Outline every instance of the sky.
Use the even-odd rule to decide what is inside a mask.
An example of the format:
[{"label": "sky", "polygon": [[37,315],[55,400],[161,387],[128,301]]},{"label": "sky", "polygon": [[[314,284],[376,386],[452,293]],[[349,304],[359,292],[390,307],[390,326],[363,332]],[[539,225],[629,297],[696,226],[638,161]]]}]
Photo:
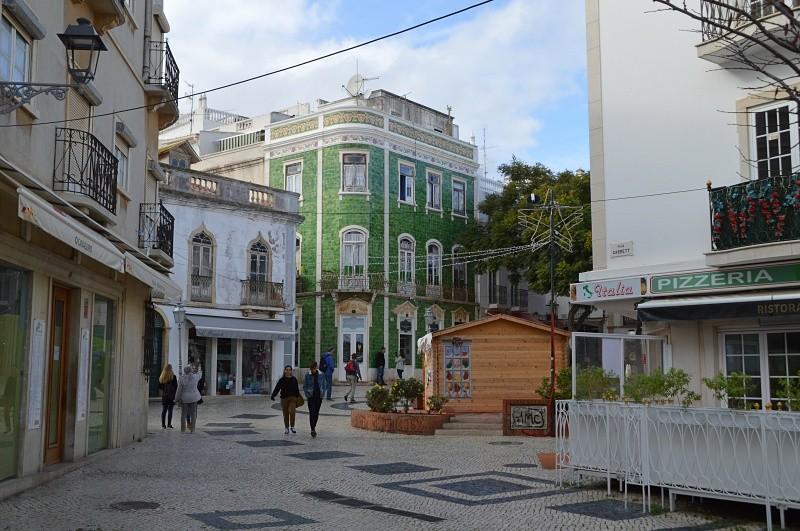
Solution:
[{"label": "sky", "polygon": [[[303,102],[340,99],[347,95],[342,87],[357,70],[364,76],[380,78],[366,83],[367,91],[381,88],[442,111],[450,104],[463,141],[475,136],[483,159],[484,129],[488,175],[496,175],[496,166],[515,157],[531,163],[540,162],[555,170],[588,168],[589,153],[586,78],[584,3],[577,0],[497,0],[487,5],[399,36],[312,64],[208,95],[208,106],[253,117]],[[476,0],[234,0],[167,0],[165,8],[172,30],[167,37],[180,69],[181,95],[191,92],[189,82],[196,92],[300,62],[386,34],[470,5]]]}]

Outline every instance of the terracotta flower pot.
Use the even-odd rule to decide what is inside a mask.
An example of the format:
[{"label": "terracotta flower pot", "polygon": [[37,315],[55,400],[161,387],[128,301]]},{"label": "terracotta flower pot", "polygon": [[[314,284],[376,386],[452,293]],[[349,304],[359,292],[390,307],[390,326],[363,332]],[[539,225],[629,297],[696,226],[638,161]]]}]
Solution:
[{"label": "terracotta flower pot", "polygon": [[547,470],[556,470],[556,452],[537,452],[537,457],[539,462],[540,468]]}]

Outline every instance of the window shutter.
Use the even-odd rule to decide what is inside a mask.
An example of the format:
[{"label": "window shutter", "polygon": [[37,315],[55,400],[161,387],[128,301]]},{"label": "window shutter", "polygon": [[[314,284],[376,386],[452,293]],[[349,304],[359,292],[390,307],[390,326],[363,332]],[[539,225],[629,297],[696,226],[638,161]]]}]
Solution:
[{"label": "window shutter", "polygon": [[92,108],[84,97],[70,90],[67,100],[66,121],[66,127],[69,128],[82,130],[87,132],[91,132],[92,122],[91,116],[92,112]]}]

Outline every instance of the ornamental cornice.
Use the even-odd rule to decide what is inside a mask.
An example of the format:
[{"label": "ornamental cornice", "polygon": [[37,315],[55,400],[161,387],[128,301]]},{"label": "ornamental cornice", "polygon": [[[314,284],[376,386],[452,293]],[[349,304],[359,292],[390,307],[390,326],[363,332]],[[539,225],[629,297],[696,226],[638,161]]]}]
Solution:
[{"label": "ornamental cornice", "polygon": [[369,125],[380,128],[384,128],[384,119],[381,115],[365,111],[339,111],[324,115],[323,120],[323,126],[326,127],[342,124],[355,123]]},{"label": "ornamental cornice", "polygon": [[270,138],[273,140],[289,136],[300,134],[317,129],[319,126],[319,122],[316,116],[312,118],[295,123],[282,126],[274,127],[270,129]]},{"label": "ornamental cornice", "polygon": [[409,125],[389,119],[389,131],[411,139],[431,145],[467,158],[472,158],[473,154],[473,150],[467,147],[413,127]]}]

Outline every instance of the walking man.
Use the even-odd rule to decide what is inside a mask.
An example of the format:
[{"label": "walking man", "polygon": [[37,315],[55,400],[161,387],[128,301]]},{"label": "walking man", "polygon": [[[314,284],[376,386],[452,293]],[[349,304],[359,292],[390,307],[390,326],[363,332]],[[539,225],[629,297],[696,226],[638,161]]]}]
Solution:
[{"label": "walking man", "polygon": [[385,354],[387,348],[383,347],[376,353],[377,384],[381,385],[385,385],[384,377],[384,373],[386,362],[386,358]]},{"label": "walking man", "polygon": [[333,384],[332,379],[334,371],[334,359],[332,353],[335,349],[329,348],[322,354],[320,362],[319,371],[323,376],[325,381],[326,395],[326,399],[330,402],[332,399],[332,390]]},{"label": "walking man", "polygon": [[311,433],[312,438],[315,438],[317,434],[315,429],[318,421],[322,400],[323,394],[326,388],[326,378],[318,369],[317,362],[313,362],[310,366],[310,372],[305,375],[303,389],[308,403]]},{"label": "walking man", "polygon": [[350,396],[350,402],[355,403],[356,385],[359,375],[359,370],[358,366],[357,355],[353,354],[345,367],[346,378],[351,388],[345,396],[345,401],[347,401]]}]

